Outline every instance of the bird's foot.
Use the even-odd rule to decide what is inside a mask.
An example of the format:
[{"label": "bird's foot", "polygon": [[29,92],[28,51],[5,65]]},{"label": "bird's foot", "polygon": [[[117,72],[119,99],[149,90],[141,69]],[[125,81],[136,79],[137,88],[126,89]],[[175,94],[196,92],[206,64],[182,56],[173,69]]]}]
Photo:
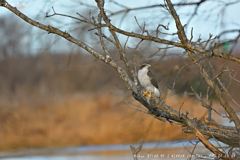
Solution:
[{"label": "bird's foot", "polygon": [[144,92],[142,93],[144,93],[143,96],[148,95],[148,91]]},{"label": "bird's foot", "polygon": [[142,92],[144,93],[143,96],[145,96],[146,94],[147,98],[151,98],[152,96],[151,97],[151,92],[145,91],[147,92]]},{"label": "bird's foot", "polygon": [[146,96],[149,98],[151,98],[152,97],[151,92]]}]

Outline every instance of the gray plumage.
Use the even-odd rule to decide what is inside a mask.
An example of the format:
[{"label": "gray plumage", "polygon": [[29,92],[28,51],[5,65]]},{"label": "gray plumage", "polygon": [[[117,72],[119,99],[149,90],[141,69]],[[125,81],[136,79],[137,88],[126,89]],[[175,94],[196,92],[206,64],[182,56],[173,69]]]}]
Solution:
[{"label": "gray plumage", "polygon": [[143,87],[149,92],[152,92],[150,93],[157,97],[160,97],[161,94],[156,80],[155,77],[149,69],[148,69],[151,65],[147,63],[144,63],[140,68],[138,72],[138,78],[141,85]]}]

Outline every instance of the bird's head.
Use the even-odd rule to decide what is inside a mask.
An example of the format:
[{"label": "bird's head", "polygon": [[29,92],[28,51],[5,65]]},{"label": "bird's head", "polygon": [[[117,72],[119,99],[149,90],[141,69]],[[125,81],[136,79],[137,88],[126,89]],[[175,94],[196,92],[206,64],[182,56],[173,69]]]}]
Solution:
[{"label": "bird's head", "polygon": [[141,65],[140,69],[144,68],[148,68],[152,66],[151,65],[147,63],[145,63]]}]

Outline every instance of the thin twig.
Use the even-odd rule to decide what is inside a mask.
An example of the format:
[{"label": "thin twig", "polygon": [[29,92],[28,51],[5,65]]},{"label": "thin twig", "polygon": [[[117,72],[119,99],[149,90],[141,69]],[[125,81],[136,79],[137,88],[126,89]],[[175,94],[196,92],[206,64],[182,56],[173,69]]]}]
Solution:
[{"label": "thin twig", "polygon": [[145,141],[141,140],[140,145],[136,148],[132,146],[129,147],[131,148],[134,160],[138,160],[137,155],[142,149],[143,143]]},{"label": "thin twig", "polygon": [[124,51],[126,54],[126,46],[129,39],[129,36],[128,36],[126,41],[124,45]]},{"label": "thin twig", "polygon": [[82,22],[89,23],[89,22],[84,16],[84,20],[82,19],[80,19],[76,17],[64,14],[56,13],[53,7],[52,6],[53,14],[49,15],[47,11],[46,16],[47,17],[51,17],[57,15],[65,17],[68,17]]},{"label": "thin twig", "polygon": [[193,154],[196,148],[198,143],[200,142],[198,141],[197,140],[196,144],[195,144],[193,149],[192,150],[189,160],[191,160]]}]

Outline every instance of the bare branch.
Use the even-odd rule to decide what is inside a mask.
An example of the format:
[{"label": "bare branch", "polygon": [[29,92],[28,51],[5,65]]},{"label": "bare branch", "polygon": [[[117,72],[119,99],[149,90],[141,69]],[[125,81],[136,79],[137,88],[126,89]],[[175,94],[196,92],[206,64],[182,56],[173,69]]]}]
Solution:
[{"label": "bare branch", "polygon": [[236,128],[234,127],[227,126],[221,125],[217,123],[216,122],[216,121],[211,118],[211,111],[214,110],[219,116],[220,114],[218,112],[209,105],[204,102],[199,95],[195,92],[193,88],[191,86],[191,88],[194,93],[194,94],[198,100],[200,100],[202,104],[202,106],[208,109],[208,117],[206,119],[209,121],[204,123],[204,124],[208,125],[212,125],[220,129],[231,130],[236,131]]},{"label": "bare branch", "polygon": [[[163,48],[158,48],[158,50],[156,52],[149,56],[145,56],[144,58],[150,58],[154,56],[159,52],[161,52],[159,51]],[[171,47],[166,47],[169,48]]]},{"label": "bare branch", "polygon": [[240,58],[239,58],[229,55],[223,53],[219,53],[216,51],[212,51],[212,56],[219,57],[230,60],[232,61],[240,64]]},{"label": "bare branch", "polygon": [[[158,38],[159,27],[163,27],[165,30],[169,30],[169,22],[167,26],[165,26],[161,24],[159,24],[156,30],[156,38]],[[165,34],[165,33],[160,32],[160,33]]]},{"label": "bare branch", "polygon": [[[131,8],[124,9],[110,14],[109,17],[113,16],[126,12],[134,11],[138,10],[142,10],[156,8],[162,7],[164,8],[167,6],[164,4],[159,4],[157,5],[153,5],[141,7]],[[204,2],[206,0],[200,0],[199,2],[195,2],[183,3],[178,3],[172,5],[174,6],[186,6],[199,5],[199,4]]]},{"label": "bare branch", "polygon": [[128,37],[124,45],[124,51],[126,54],[126,46],[129,39],[129,37]]},{"label": "bare branch", "polygon": [[89,21],[87,20],[88,19],[82,16],[84,19],[85,20],[81,19],[80,19],[76,17],[64,14],[56,13],[53,7],[52,6],[53,14],[49,15],[50,14],[46,13],[46,17],[51,17],[56,15],[66,17],[68,17],[82,22],[89,23]]},{"label": "bare branch", "polygon": [[191,155],[189,159],[190,160],[191,160],[193,154],[196,147],[199,142],[199,141],[195,143],[197,144],[195,144],[193,149],[191,153]]},{"label": "bare branch", "polygon": [[205,46],[202,48],[205,50],[209,42],[210,42],[213,35],[211,34],[209,34],[209,38],[206,42]]},{"label": "bare branch", "polygon": [[136,22],[140,29],[143,31],[142,27],[140,26],[137,20],[136,16],[134,16]]},{"label": "bare branch", "polygon": [[120,7],[128,9],[128,7],[121,4],[113,0],[111,0],[109,1],[117,5],[117,6],[121,6]]},{"label": "bare branch", "polygon": [[139,83],[137,81],[137,77],[134,71],[130,65],[126,57],[124,52],[123,51],[120,43],[118,38],[116,34],[112,28],[112,26],[110,22],[110,21],[106,15],[103,7],[104,5],[104,0],[101,2],[100,0],[96,0],[98,6],[100,10],[100,13],[103,19],[108,26],[110,31],[113,36],[115,40],[116,44],[121,56],[120,59],[123,60],[134,81],[135,84]]},{"label": "bare branch", "polygon": [[234,29],[232,30],[226,30],[220,33],[217,37],[218,39],[223,35],[229,33],[236,32],[240,32],[240,30],[238,29]]},{"label": "bare branch", "polygon": [[[107,61],[112,59],[111,58],[111,57],[104,43],[103,38],[102,32],[101,28],[98,28],[98,32],[101,44],[102,47],[106,55],[106,57],[105,57]],[[101,16],[99,13],[98,17],[98,21],[101,25]],[[96,25],[96,22],[93,16],[94,25],[95,23]]]},{"label": "bare branch", "polygon": [[138,44],[136,45],[135,49],[136,51],[139,46],[143,41],[144,40],[140,40]]},{"label": "bare branch", "polygon": [[193,28],[192,26],[191,33],[191,37],[189,41],[190,45],[191,44],[193,37]]},{"label": "bare branch", "polygon": [[141,140],[140,145],[136,148],[132,146],[129,147],[131,148],[134,160],[138,160],[137,155],[142,149],[143,143],[145,141]]},{"label": "bare branch", "polygon": [[231,55],[234,49],[237,45],[237,43],[240,37],[240,30],[239,33],[237,37],[235,38],[234,43],[229,52],[228,55]]},{"label": "bare branch", "polygon": [[212,119],[207,122],[205,122],[206,125],[211,126],[212,125],[220,129],[229,130],[236,131],[236,128],[234,127],[221,125],[216,122],[216,121]]},{"label": "bare branch", "polygon": [[[116,43],[105,35],[103,33],[102,36],[104,38],[116,46]],[[98,36],[100,35],[98,33],[94,33]]]},{"label": "bare branch", "polygon": [[230,71],[231,70],[228,70],[230,78],[239,83],[240,83],[240,80],[236,79],[235,77],[237,73],[236,71],[236,73],[233,77],[232,74]]},{"label": "bare branch", "polygon": [[208,141],[201,133],[202,132],[200,132],[196,129],[195,128],[195,133],[197,137],[205,146],[207,148],[216,155],[220,158],[226,158],[225,154],[219,150]]},{"label": "bare branch", "polygon": [[[220,89],[216,84],[209,76],[204,68],[198,61],[198,59],[193,51],[189,50],[187,50],[188,53],[190,58],[194,61],[195,64],[198,68],[200,72],[205,79],[207,83],[214,91],[219,99],[220,103],[223,107],[225,110],[230,116],[234,122],[239,135],[240,137],[240,121],[238,117],[232,108],[226,100],[222,93]],[[184,46],[188,46],[186,44],[188,43],[187,40],[184,30],[184,29],[176,12],[170,0],[166,0],[167,3],[170,11],[175,21],[178,31],[178,36]]]},{"label": "bare branch", "polygon": [[173,7],[173,6],[170,0],[166,0],[168,7],[169,10],[171,14],[175,20],[176,26],[178,30],[178,36],[181,41],[181,43],[185,46],[187,42],[187,38],[185,34],[184,27],[182,25],[178,15],[177,14],[174,8]]}]

